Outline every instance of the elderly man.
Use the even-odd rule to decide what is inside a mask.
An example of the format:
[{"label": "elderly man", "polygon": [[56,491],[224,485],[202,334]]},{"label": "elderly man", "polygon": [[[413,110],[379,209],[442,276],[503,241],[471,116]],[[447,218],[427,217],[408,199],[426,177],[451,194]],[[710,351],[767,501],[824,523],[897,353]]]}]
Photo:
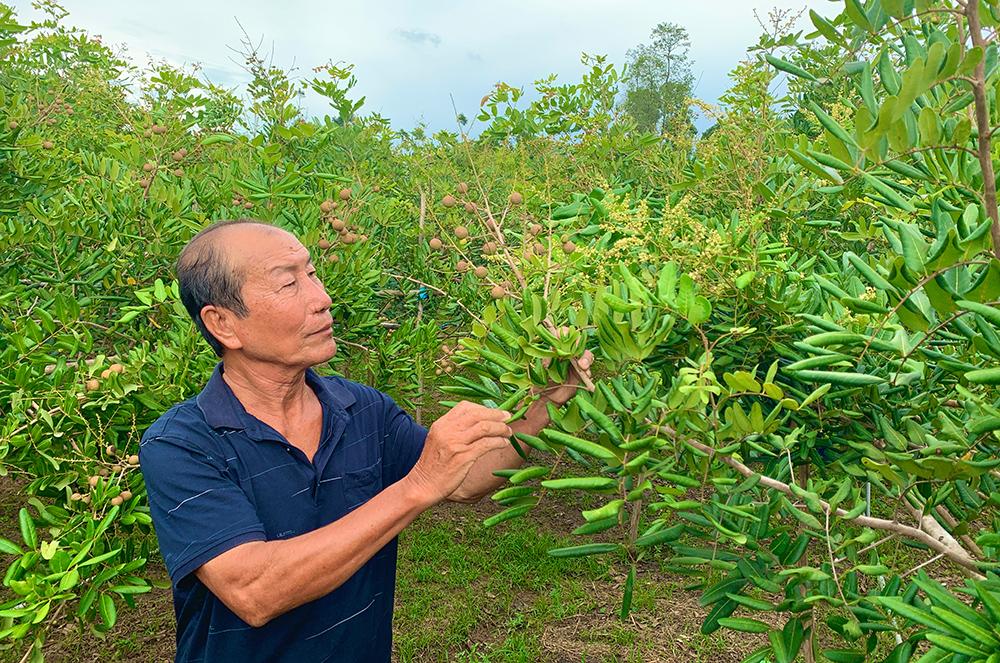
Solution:
[{"label": "elderly man", "polygon": [[[269,661],[321,662],[389,661],[398,533],[424,511],[443,500],[474,503],[501,484],[492,471],[519,466],[522,461],[510,445],[512,432],[536,433],[549,422],[541,399],[522,420],[507,425],[509,413],[464,401],[424,429],[379,390],[338,377],[320,377],[310,367],[327,361],[336,353],[329,299],[304,246],[290,233],[253,220],[218,222],[196,235],[183,250],[176,265],[181,297],[199,330],[221,359],[201,393],[164,413],[142,436],[140,459],[160,549],[172,580],[177,629],[177,662]],[[569,399],[581,376],[572,371],[569,380],[544,397],[559,404]],[[593,357],[588,353],[578,362],[585,372]]]}]

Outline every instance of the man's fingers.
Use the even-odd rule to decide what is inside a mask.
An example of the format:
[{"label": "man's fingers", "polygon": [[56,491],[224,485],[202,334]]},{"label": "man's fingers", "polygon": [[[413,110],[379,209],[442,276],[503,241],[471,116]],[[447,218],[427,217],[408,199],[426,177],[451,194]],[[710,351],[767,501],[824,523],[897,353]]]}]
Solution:
[{"label": "man's fingers", "polygon": [[491,408],[475,403],[468,401],[461,401],[450,412],[460,417],[470,426],[481,420],[504,421],[510,418],[511,414],[510,412],[496,408]]},{"label": "man's fingers", "polygon": [[513,431],[507,424],[502,421],[486,420],[481,420],[466,430],[470,444],[482,438],[501,437],[507,438],[513,435]]},{"label": "man's fingers", "polygon": [[590,350],[586,350],[578,361],[579,366],[583,370],[588,370],[592,365],[594,361],[594,355]]}]

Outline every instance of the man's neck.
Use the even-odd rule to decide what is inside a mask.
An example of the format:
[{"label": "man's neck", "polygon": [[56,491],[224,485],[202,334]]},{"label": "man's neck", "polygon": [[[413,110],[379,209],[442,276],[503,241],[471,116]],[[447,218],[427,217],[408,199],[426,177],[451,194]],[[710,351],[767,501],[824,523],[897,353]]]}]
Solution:
[{"label": "man's neck", "polygon": [[237,360],[224,361],[222,377],[237,398],[248,412],[261,420],[282,422],[299,419],[311,396],[315,398],[305,379],[305,369],[290,371],[267,365],[262,366]]}]

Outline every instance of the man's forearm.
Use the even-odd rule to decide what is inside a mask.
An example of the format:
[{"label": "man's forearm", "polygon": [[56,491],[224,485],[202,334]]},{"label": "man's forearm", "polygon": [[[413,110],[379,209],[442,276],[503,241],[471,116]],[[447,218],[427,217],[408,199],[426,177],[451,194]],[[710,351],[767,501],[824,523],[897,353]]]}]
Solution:
[{"label": "man's forearm", "polygon": [[252,616],[254,626],[259,626],[286,612],[329,593],[341,585],[423,511],[430,507],[410,486],[406,478],[388,487],[362,506],[326,526],[289,539],[246,544],[239,547],[240,553],[254,555],[253,577],[241,579],[245,583],[243,594],[249,604],[245,611]]},{"label": "man's forearm", "polygon": [[[505,479],[492,475],[495,470],[519,468],[523,465],[523,458],[510,446],[484,455],[477,460],[470,470],[464,482],[448,499],[452,501],[467,502],[476,502],[505,483]],[[515,432],[536,435],[550,423],[544,399],[538,399],[529,409],[523,418],[510,424],[510,428]],[[520,445],[526,456],[530,449],[512,437],[512,443]]]}]

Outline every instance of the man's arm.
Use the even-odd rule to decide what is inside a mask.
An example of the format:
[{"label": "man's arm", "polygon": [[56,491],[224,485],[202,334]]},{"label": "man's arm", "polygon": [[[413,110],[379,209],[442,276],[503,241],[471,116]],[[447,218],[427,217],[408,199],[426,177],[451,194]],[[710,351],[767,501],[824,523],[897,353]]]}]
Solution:
[{"label": "man's arm", "polygon": [[342,584],[423,511],[435,502],[412,481],[404,479],[386,488],[369,501],[343,517],[323,527],[289,539],[245,543],[223,553],[196,569],[197,577],[237,615],[251,626],[260,627],[275,617],[303,604],[324,596]]},{"label": "man's arm", "polygon": [[478,457],[509,445],[510,427],[503,421],[507,413],[464,401],[437,420],[429,431],[420,458],[408,474],[350,513],[323,527],[289,539],[243,543],[211,559],[195,571],[198,578],[230,609],[251,626],[259,627],[276,617],[333,591],[347,580],[419,514],[444,499],[455,490]]}]

